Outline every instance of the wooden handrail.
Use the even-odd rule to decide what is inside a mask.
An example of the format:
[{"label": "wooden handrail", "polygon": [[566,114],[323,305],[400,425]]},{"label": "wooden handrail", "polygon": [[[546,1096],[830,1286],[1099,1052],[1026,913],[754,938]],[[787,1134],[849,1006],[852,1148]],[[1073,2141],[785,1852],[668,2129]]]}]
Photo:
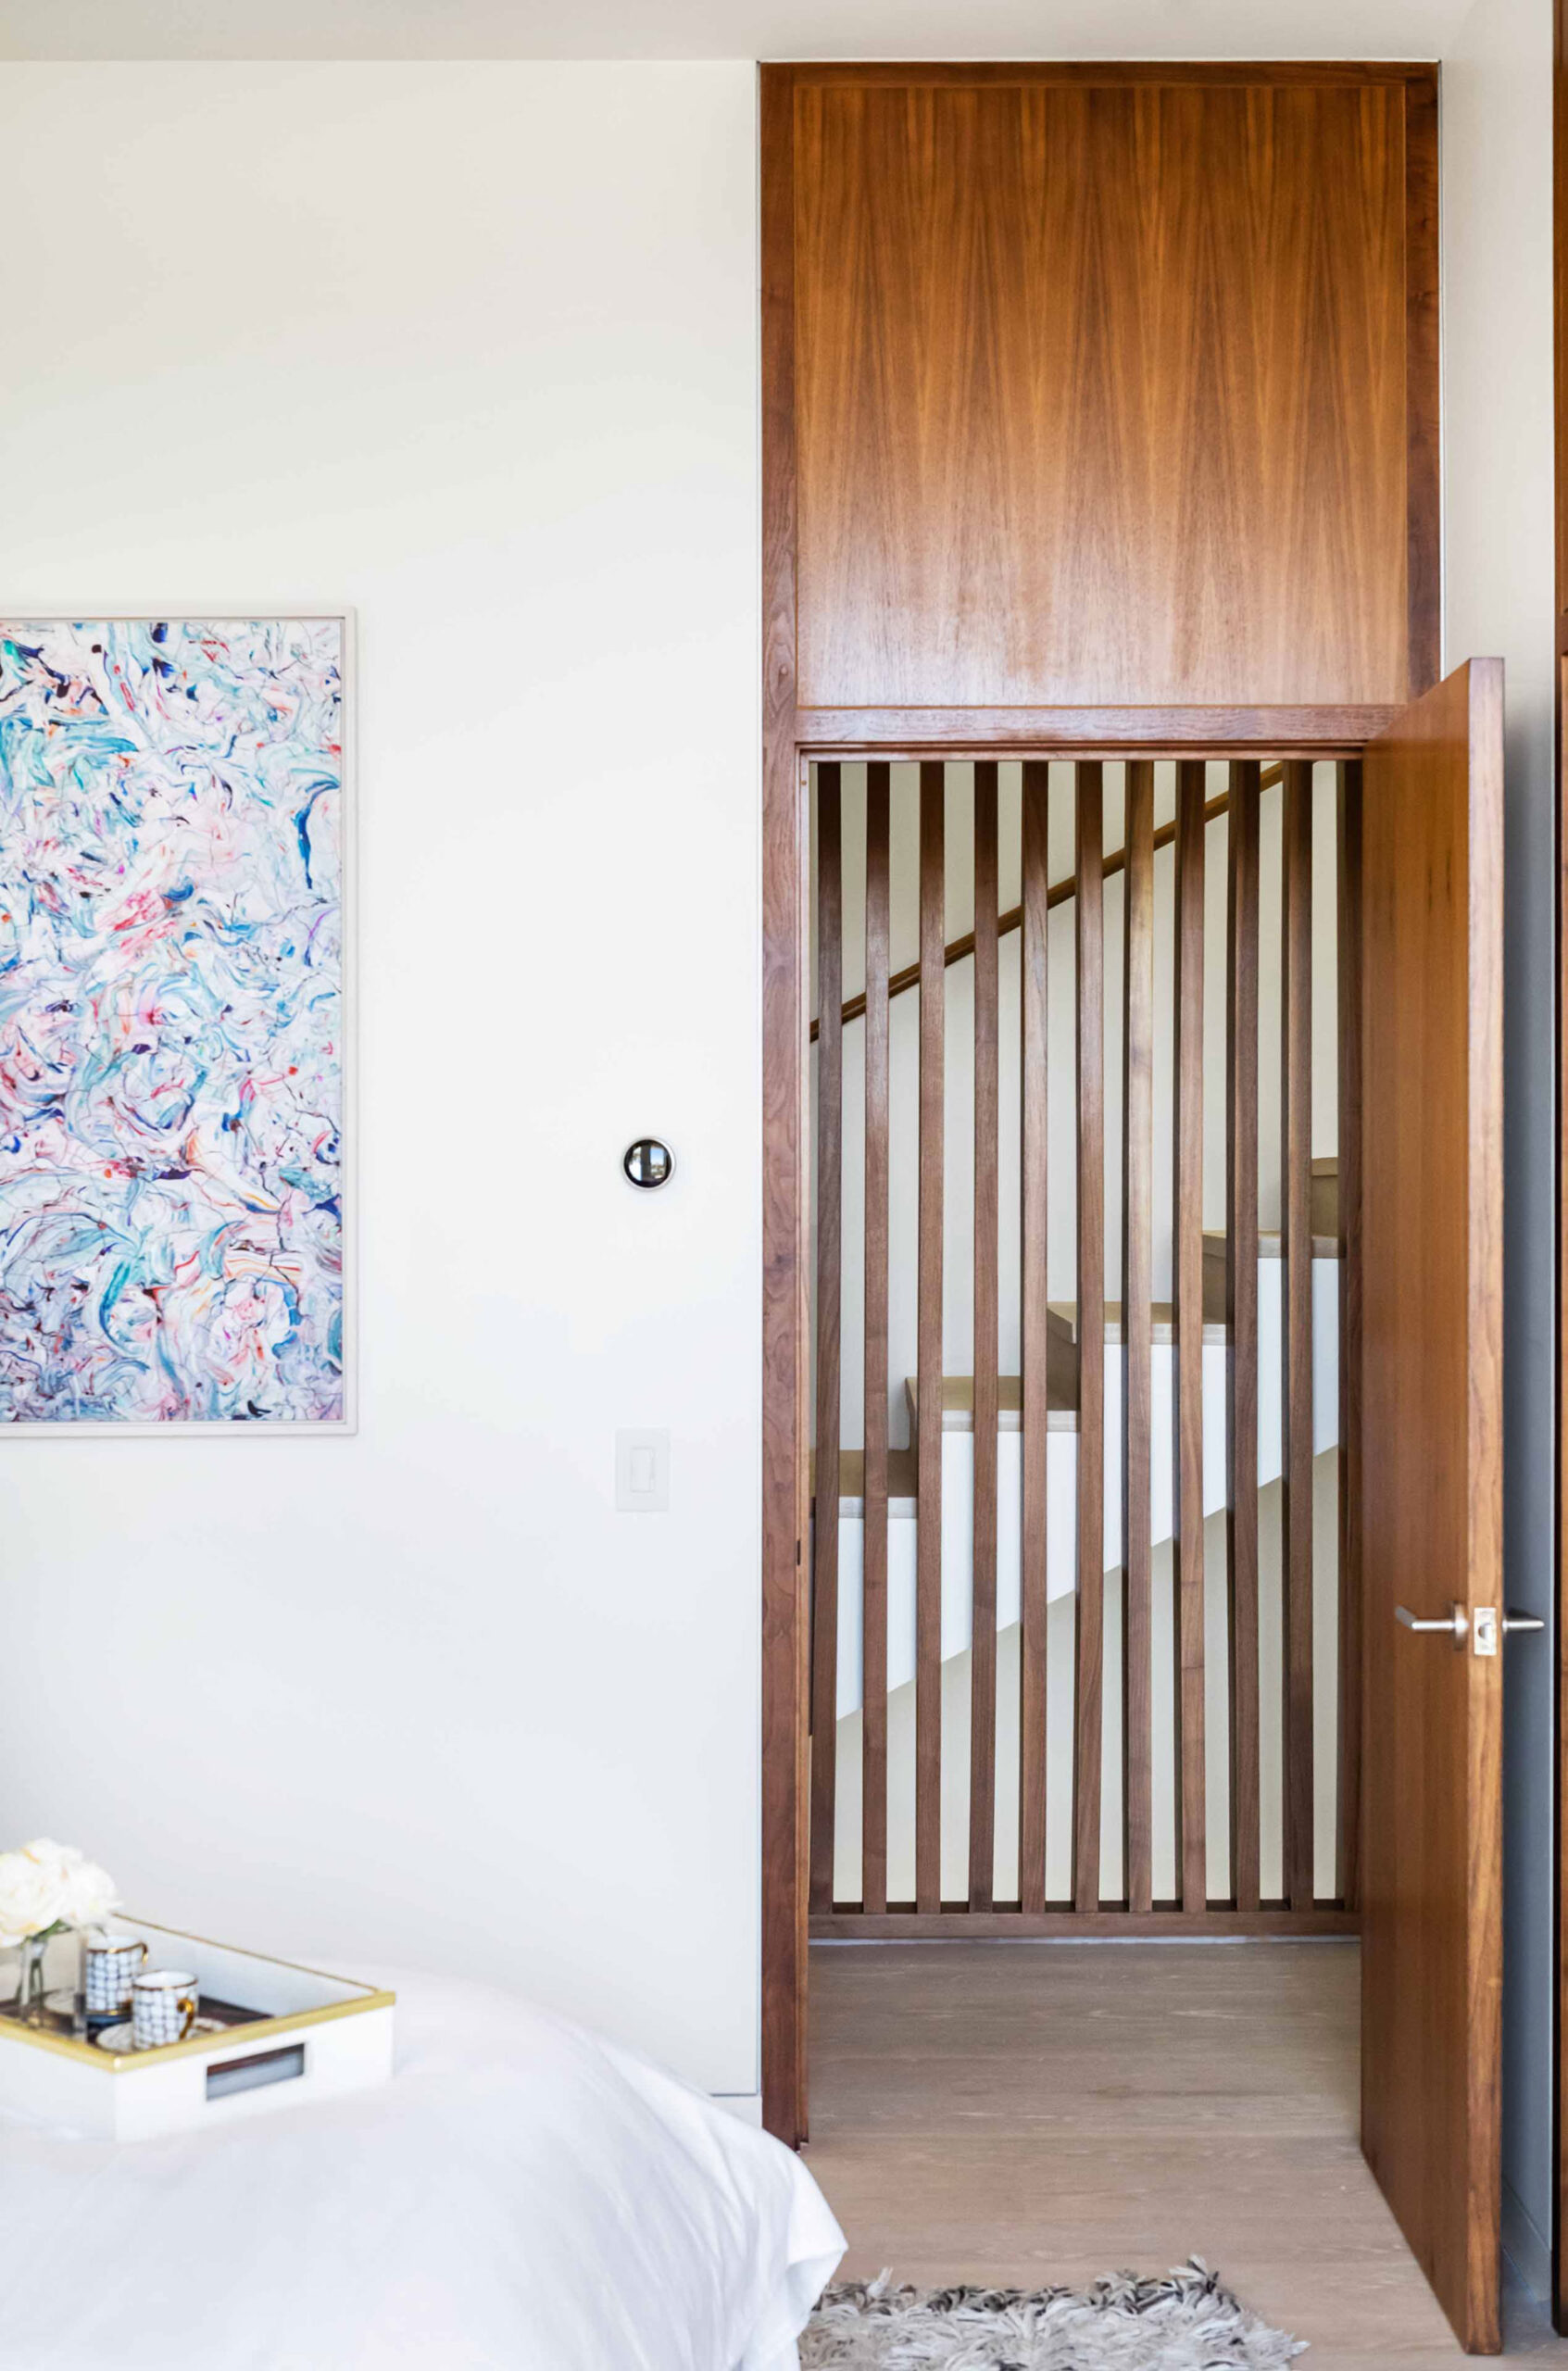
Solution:
[{"label": "wooden handrail", "polygon": [[[972,931],[946,945],[944,952],[944,969],[972,956],[975,947]],[[919,985],[920,967],[918,961],[891,975],[888,985],[889,999]],[[1048,910],[1066,902],[1076,894],[1077,879],[1075,872],[1050,885],[1046,897]],[[866,1000],[863,993],[847,1000],[842,1006],[842,1021],[846,1024],[865,1015]],[[1020,929],[1022,907],[1013,907],[998,916],[998,936]],[[1107,879],[1124,870],[1125,847],[1106,854],[1102,871]],[[1205,802],[1205,825],[1228,809],[1228,792]],[[1155,850],[1173,843],[1177,833],[1174,820],[1157,828],[1152,838]],[[1283,781],[1284,766],[1275,764],[1263,771],[1259,786],[1265,789]],[[818,1022],[812,1021],[809,1033],[811,1043],[818,1039]]]}]

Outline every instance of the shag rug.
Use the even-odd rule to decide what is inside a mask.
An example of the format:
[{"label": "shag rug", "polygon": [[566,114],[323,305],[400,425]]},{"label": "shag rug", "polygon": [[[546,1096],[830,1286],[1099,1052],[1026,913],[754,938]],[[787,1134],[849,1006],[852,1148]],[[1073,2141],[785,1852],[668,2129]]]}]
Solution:
[{"label": "shag rug", "polygon": [[1084,2290],[1052,2288],[1031,2291],[960,2287],[926,2292],[893,2285],[888,2274],[871,2284],[851,2283],[827,2289],[799,2343],[801,2371],[917,2371],[918,2366],[942,2366],[944,2371],[1221,2371],[1221,2366],[1246,2366],[1246,2371],[1274,2371],[1305,2351],[1305,2342],[1268,2327],[1242,2306],[1198,2258],[1158,2279],[1109,2275]]}]

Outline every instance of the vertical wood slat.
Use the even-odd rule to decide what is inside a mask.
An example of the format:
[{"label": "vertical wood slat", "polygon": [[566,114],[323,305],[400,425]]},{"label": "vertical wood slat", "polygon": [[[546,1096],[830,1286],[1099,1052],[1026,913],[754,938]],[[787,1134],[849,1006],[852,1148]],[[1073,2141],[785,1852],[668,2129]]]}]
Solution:
[{"label": "vertical wood slat", "polygon": [[943,1364],[945,950],[945,763],[926,760],[920,769],[920,887],[919,1186],[917,1366],[918,1386],[918,1483],[916,1648],[916,1908],[921,1913],[939,1912],[941,1894],[941,1597]]},{"label": "vertical wood slat", "polygon": [[1362,1717],[1362,1635],[1360,1512],[1361,1500],[1361,762],[1348,759],[1337,767],[1338,1179],[1340,1243],[1339,1435],[1339,1562],[1338,1895],[1348,1909],[1359,1909],[1361,1889],[1361,1780]]},{"label": "vertical wood slat", "polygon": [[813,1529],[809,1902],[813,1913],[832,1910],[837,1736],[837,1664],[840,1432],[842,1202],[842,883],[841,767],[826,762],[818,767],[818,977],[816,1357],[816,1499]]},{"label": "vertical wood slat", "polygon": [[1103,765],[1098,761],[1080,761],[1076,767],[1077,1297],[1079,1368],[1073,1858],[1073,1903],[1080,1913],[1098,1911],[1100,1894],[1104,1636],[1104,966],[1103,941]]},{"label": "vertical wood slat", "polygon": [[1282,1179],[1284,1485],[1282,1494],[1284,1553],[1284,1888],[1291,1908],[1311,1908],[1314,1898],[1312,1240],[1311,1219],[1311,887],[1313,828],[1313,771],[1311,762],[1293,760],[1285,765],[1282,796],[1283,884],[1281,1103]]},{"label": "vertical wood slat", "polygon": [[1206,836],[1204,762],[1188,760],[1178,763],[1174,888],[1173,1284],[1175,1304],[1177,1412],[1174,1574],[1176,1594],[1180,1895],[1183,1911],[1202,1913],[1208,1904],[1205,1742],[1205,1566],[1202,1486],[1203,1447],[1203,1036]]},{"label": "vertical wood slat", "polygon": [[997,1688],[997,1446],[999,1337],[998,1318],[999,1126],[997,765],[979,760],[974,767],[973,881],[974,894],[973,1476],[969,1898],[972,1910],[990,1910],[994,1896]]},{"label": "vertical wood slat", "polygon": [[1048,1293],[1047,1264],[1048,960],[1048,764],[1026,759],[1022,769],[1021,923],[1022,1120],[1022,1535],[1020,1683],[1020,1898],[1023,1913],[1042,1913],[1046,1902],[1047,1808],[1047,1597]]},{"label": "vertical wood slat", "polygon": [[1261,765],[1255,760],[1237,760],[1229,768],[1226,1117],[1226,1283],[1227,1538],[1230,1675],[1229,1735],[1232,1891],[1238,1910],[1260,1906],[1259,1554],[1258,1501],[1258,983]]},{"label": "vertical wood slat", "polygon": [[889,1160],[890,767],[882,761],[867,766],[866,822],[866,990],[864,1073],[864,1520],[862,1599],[862,1908],[869,1913],[884,1913],[887,1906],[887,1444]]},{"label": "vertical wood slat", "polygon": [[1152,1909],[1152,1523],[1151,1519],[1152,1311],[1153,834],[1154,765],[1148,760],[1129,760],[1125,768],[1123,912],[1123,1625],[1122,1629],[1123,1871],[1128,1907],[1136,1913]]}]

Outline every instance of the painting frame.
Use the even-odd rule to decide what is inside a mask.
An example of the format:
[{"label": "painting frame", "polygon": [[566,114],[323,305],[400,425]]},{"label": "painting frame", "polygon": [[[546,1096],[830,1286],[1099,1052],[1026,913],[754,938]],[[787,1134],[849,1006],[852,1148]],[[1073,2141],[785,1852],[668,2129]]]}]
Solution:
[{"label": "painting frame", "polygon": [[233,1439],[237,1437],[280,1440],[353,1438],[359,1430],[358,1062],[358,619],[354,606],[339,602],[163,602],[155,605],[94,601],[62,605],[57,596],[45,602],[0,599],[0,624],[74,625],[91,621],[130,626],[160,623],[295,621],[336,627],[340,635],[341,730],[341,910],[342,1348],[342,1410],[335,1417],[245,1422],[232,1418],[173,1417],[162,1420],[92,1418],[64,1420],[35,1417],[0,1419],[0,1439]]}]

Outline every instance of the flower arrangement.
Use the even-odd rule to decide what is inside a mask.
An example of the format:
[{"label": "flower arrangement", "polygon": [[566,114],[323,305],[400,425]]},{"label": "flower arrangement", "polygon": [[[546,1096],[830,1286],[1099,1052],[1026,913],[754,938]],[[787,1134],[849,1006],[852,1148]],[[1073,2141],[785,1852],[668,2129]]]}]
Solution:
[{"label": "flower arrangement", "polygon": [[41,1940],[63,1930],[92,1925],[108,1915],[120,1899],[114,1882],[102,1868],[87,1861],[80,1850],[40,1838],[23,1847],[0,1853],[0,1948],[11,1948]]}]

